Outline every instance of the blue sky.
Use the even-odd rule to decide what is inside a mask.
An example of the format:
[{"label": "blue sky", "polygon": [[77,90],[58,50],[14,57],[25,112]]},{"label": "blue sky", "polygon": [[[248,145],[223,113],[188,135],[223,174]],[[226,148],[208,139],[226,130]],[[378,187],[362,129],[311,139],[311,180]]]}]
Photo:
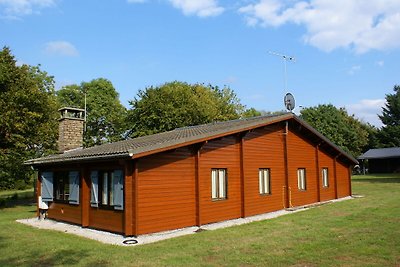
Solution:
[{"label": "blue sky", "polygon": [[136,96],[137,90],[175,80],[193,83],[203,83],[231,87],[246,106],[268,111],[282,110],[285,91],[283,59],[268,52],[271,51],[296,57],[296,62],[287,62],[288,91],[295,95],[297,107],[295,112],[299,112],[299,105],[307,107],[330,103],[338,107],[346,107],[350,113],[365,121],[377,126],[382,126],[377,116],[385,102],[385,94],[393,93],[393,85],[399,84],[400,70],[398,66],[400,59],[400,1],[396,0],[289,0],[285,1],[271,0],[102,0],[0,0],[0,46],[9,46],[20,64],[41,65],[42,69],[55,77],[57,90],[63,86],[102,77],[110,80],[119,93],[121,102],[129,108],[128,101]]}]

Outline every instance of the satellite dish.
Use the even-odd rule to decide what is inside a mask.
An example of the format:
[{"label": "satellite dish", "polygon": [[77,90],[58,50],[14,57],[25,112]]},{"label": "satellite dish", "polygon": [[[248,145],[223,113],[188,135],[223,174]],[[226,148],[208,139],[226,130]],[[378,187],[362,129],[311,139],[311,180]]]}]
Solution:
[{"label": "satellite dish", "polygon": [[292,111],[295,107],[295,101],[294,97],[291,93],[287,93],[284,98],[284,104],[287,110],[291,112],[292,112]]}]

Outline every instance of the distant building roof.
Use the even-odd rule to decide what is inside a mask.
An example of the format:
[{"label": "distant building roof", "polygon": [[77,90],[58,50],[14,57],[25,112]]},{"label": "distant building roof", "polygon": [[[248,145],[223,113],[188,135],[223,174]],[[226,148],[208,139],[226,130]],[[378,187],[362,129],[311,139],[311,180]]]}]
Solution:
[{"label": "distant building roof", "polygon": [[287,113],[282,115],[262,116],[221,122],[217,122],[194,126],[185,127],[166,132],[101,145],[83,149],[67,151],[62,154],[57,154],[35,159],[28,160],[24,164],[31,165],[37,165],[83,161],[89,161],[107,159],[130,158],[136,158],[180,147],[189,145],[246,131],[283,121],[294,120],[304,128],[309,130],[311,134],[327,144],[342,155],[352,162],[358,164],[357,160],[335,145],[329,140],[305,122],[292,113]]},{"label": "distant building roof", "polygon": [[387,158],[393,158],[400,157],[400,147],[394,147],[390,148],[372,149],[371,149],[366,152],[357,158],[360,159],[377,159],[382,158],[380,159]]}]

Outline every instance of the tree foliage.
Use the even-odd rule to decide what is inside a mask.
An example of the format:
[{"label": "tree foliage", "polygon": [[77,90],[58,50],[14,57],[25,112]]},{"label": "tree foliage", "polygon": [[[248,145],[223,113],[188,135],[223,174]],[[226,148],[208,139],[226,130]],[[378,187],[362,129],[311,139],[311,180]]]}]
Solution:
[{"label": "tree foliage", "polygon": [[175,129],[181,127],[202,124],[217,121],[236,119],[240,117],[244,109],[236,95],[231,89],[225,87],[221,89],[210,85],[206,86],[201,84],[191,84],[175,81],[156,87],[152,86],[138,92],[137,96],[130,102],[131,108],[128,112],[128,120],[129,124],[132,128],[130,134],[133,137],[146,135]]},{"label": "tree foliage", "polygon": [[385,107],[382,108],[382,115],[378,115],[380,119],[384,125],[380,130],[377,135],[380,143],[380,146],[385,147],[400,147],[400,86],[395,85],[393,89],[395,93],[386,95],[386,100]]},{"label": "tree foliage", "polygon": [[54,93],[54,82],[53,77],[49,76],[46,72],[41,71],[39,66],[29,66],[27,65],[17,66],[16,61],[9,48],[5,47],[0,52],[0,162],[0,188],[13,188],[16,184],[20,184],[29,180],[30,172],[28,168],[23,165],[23,161],[27,159],[44,155],[54,151],[57,138],[57,104]]},{"label": "tree foliage", "polygon": [[360,155],[369,145],[369,135],[374,130],[372,126],[361,122],[353,116],[350,116],[344,108],[340,108],[338,109],[331,104],[319,105],[316,107],[305,108],[301,110],[301,118],[307,122],[318,131],[325,136],[335,144],[342,148],[345,151],[356,157]]},{"label": "tree foliage", "polygon": [[87,116],[86,129],[84,133],[84,146],[87,147],[120,140],[122,139],[126,129],[126,109],[120,102],[118,93],[110,81],[104,78],[100,78],[87,82],[83,82],[79,85],[68,85],[57,91],[57,97],[60,107],[67,107],[84,108],[85,104],[85,94],[86,92],[87,112]]},{"label": "tree foliage", "polygon": [[249,108],[247,109],[243,112],[243,113],[241,117],[246,118],[254,117],[259,116],[263,115],[262,114],[262,112],[258,110],[257,110],[254,108]]}]

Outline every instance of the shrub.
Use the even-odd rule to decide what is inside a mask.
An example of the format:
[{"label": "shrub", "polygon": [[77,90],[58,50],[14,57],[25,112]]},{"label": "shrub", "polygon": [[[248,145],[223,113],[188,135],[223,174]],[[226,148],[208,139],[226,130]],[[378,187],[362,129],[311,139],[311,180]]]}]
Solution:
[{"label": "shrub", "polygon": [[6,207],[7,200],[3,198],[0,198],[0,209],[2,209]]}]

